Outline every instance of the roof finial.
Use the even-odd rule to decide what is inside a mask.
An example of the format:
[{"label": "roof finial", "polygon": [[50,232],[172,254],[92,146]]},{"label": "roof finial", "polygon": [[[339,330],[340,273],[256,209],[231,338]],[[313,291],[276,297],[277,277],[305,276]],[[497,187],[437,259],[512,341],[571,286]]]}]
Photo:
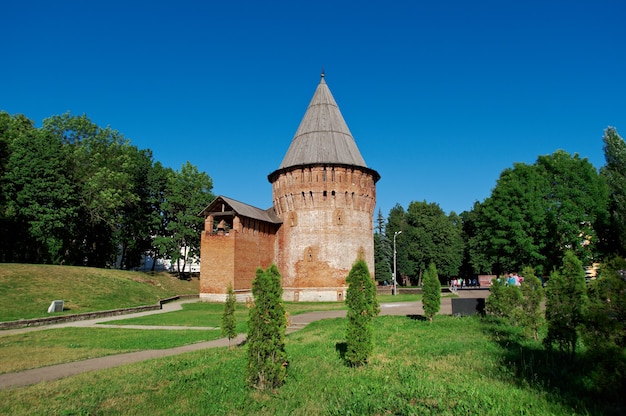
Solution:
[{"label": "roof finial", "polygon": [[321,78],[323,79],[325,76],[324,66],[323,68],[322,66]]}]

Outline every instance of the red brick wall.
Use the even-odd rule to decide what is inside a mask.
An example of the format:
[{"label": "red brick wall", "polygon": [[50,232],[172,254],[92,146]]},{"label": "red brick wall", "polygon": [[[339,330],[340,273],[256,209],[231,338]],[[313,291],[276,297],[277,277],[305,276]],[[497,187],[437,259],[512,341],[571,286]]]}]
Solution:
[{"label": "red brick wall", "polygon": [[258,267],[267,268],[273,262],[273,250],[276,230],[274,225],[242,217],[239,222],[235,221],[236,227],[226,235],[213,234],[210,230],[203,232],[201,240],[201,256],[200,293],[225,294],[230,283],[235,290],[250,289]]},{"label": "red brick wall", "polygon": [[235,260],[235,240],[232,235],[220,235],[214,234],[210,231],[204,231],[201,236],[201,266],[200,271],[200,293],[226,293],[229,284],[235,286],[234,282]]},{"label": "red brick wall", "polygon": [[309,287],[337,287],[345,285],[345,279],[353,264],[361,255],[366,261],[373,277],[374,270],[373,227],[373,214],[376,198],[375,180],[369,172],[356,168],[316,166],[291,170],[280,175],[272,184],[274,208],[284,222],[278,232],[276,246],[276,262],[283,278],[283,286],[300,288]]}]

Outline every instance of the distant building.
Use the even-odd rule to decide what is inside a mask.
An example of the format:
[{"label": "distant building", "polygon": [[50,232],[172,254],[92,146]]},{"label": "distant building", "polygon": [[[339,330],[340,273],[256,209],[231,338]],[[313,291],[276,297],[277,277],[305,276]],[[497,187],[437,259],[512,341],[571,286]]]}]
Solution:
[{"label": "distant building", "polygon": [[281,273],[285,300],[296,301],[340,301],[345,298],[346,286],[345,280],[354,262],[360,258],[364,258],[373,276],[374,270],[373,217],[376,200],[376,182],[381,178],[377,172],[366,165],[331,93],[322,74],[321,80],[280,166],[267,177],[272,186],[273,206],[265,210],[220,195],[201,212],[205,219],[205,227],[201,237],[200,298],[207,300],[221,301],[225,299],[228,285],[232,285],[241,301],[250,296],[251,283],[258,267],[266,268],[274,262]]}]

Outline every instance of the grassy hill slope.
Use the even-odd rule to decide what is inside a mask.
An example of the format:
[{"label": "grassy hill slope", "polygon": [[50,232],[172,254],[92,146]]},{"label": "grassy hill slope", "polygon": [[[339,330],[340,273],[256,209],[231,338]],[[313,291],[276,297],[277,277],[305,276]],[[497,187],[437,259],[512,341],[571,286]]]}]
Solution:
[{"label": "grassy hill slope", "polygon": [[199,280],[181,281],[166,273],[150,274],[138,272],[80,267],[20,264],[0,264],[0,321],[6,321],[51,316],[46,312],[52,300],[65,300],[65,310],[61,314],[79,313],[155,304],[160,299],[182,294],[197,294],[199,290]]}]

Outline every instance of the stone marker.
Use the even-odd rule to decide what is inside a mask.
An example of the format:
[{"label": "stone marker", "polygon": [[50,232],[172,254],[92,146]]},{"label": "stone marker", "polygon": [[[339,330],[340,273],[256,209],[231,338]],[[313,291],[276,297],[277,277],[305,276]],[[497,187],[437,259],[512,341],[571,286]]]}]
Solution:
[{"label": "stone marker", "polygon": [[50,305],[47,312],[49,313],[58,312],[62,312],[64,307],[64,301],[62,300],[54,300]]}]

